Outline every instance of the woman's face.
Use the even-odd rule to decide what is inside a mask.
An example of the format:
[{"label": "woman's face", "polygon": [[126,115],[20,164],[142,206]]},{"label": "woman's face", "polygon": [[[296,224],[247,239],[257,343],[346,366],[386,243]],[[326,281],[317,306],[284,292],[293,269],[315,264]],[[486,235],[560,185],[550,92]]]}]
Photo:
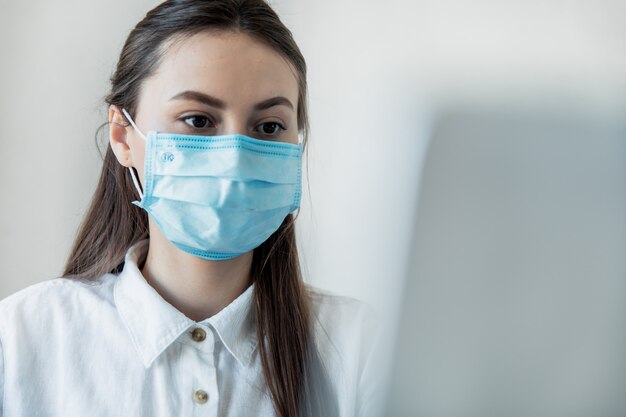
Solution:
[{"label": "woman's face", "polygon": [[[298,83],[294,72],[288,62],[274,50],[246,34],[230,32],[203,32],[173,43],[167,49],[156,72],[144,81],[141,87],[134,121],[142,132],[155,131],[209,136],[228,134],[242,134],[259,139],[294,143],[298,142],[297,110],[298,100]],[[145,141],[131,126],[124,128],[115,123],[111,125],[110,141],[114,151],[121,165],[137,168],[142,184],[145,183],[143,171],[145,148]],[[112,106],[109,112],[110,121],[122,124],[126,121],[119,109]]]}]

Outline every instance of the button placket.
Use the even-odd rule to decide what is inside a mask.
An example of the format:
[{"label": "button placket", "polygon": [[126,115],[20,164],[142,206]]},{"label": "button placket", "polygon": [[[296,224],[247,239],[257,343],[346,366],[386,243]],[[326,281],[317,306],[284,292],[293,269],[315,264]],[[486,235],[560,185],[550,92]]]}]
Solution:
[{"label": "button placket", "polygon": [[215,337],[211,329],[207,329],[198,324],[187,331],[187,345],[196,347],[190,353],[194,359],[191,366],[193,376],[192,391],[188,394],[197,408],[194,414],[212,416],[217,413],[218,397],[216,378],[216,372],[213,352]]}]

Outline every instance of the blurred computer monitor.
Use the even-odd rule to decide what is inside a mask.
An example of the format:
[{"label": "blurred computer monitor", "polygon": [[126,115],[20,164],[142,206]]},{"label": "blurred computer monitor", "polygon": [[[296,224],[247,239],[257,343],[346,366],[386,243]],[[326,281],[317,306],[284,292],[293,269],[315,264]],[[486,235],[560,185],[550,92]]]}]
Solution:
[{"label": "blurred computer monitor", "polygon": [[410,271],[406,286],[386,417],[577,417],[626,416],[626,130],[623,124],[576,116],[488,109],[481,111],[453,111],[438,118],[426,159],[420,191]]}]

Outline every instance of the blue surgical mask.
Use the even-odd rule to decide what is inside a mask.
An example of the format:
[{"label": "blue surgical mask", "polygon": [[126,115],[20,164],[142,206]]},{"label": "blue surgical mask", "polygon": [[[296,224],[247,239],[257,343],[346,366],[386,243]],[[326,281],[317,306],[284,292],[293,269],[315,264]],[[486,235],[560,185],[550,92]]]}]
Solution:
[{"label": "blue surgical mask", "polygon": [[222,260],[232,258],[256,248],[271,236],[280,226],[287,215],[299,208],[301,196],[301,169],[302,145],[256,139],[240,134],[214,136],[201,136],[170,133],[148,132],[147,138],[138,128],[127,111],[123,109],[124,114],[146,143],[144,170],[145,183],[143,193],[132,168],[130,173],[141,200],[131,202],[149,213],[164,235],[179,249],[202,258],[212,260]]}]

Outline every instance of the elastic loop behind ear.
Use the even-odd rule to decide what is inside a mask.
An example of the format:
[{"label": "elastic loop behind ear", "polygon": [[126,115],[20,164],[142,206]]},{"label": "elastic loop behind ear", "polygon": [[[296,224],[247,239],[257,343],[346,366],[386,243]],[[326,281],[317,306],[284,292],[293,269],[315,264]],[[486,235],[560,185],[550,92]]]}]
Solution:
[{"label": "elastic loop behind ear", "polygon": [[137,126],[127,111],[123,108],[122,107],[122,111],[125,116],[131,124],[133,127],[140,135],[145,141],[147,140],[146,137]]},{"label": "elastic loop behind ear", "polygon": [[133,183],[135,187],[138,192],[140,197],[140,201],[144,200],[143,199],[143,193],[139,184],[139,182],[136,176],[132,167],[129,168]]}]

